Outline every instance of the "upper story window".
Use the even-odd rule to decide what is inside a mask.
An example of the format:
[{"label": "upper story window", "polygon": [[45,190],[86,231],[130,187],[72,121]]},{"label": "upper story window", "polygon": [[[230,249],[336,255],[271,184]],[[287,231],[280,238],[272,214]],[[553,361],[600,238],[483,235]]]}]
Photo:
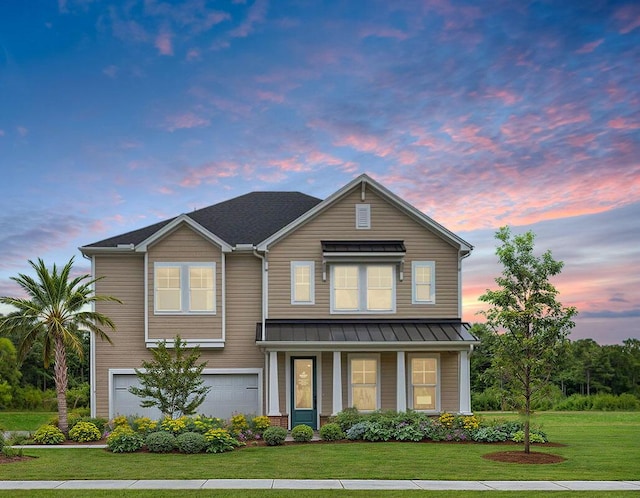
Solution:
[{"label": "upper story window", "polygon": [[336,264],[331,267],[332,274],[331,281],[331,313],[390,313],[395,312],[395,266],[384,264]]},{"label": "upper story window", "polygon": [[211,314],[216,313],[215,298],[215,263],[155,263],[154,267],[155,297],[155,313],[178,314],[198,313]]},{"label": "upper story window", "polygon": [[291,304],[314,304],[314,280],[315,266],[313,261],[291,261]]},{"label": "upper story window", "polygon": [[435,261],[412,261],[412,304],[435,304]]}]

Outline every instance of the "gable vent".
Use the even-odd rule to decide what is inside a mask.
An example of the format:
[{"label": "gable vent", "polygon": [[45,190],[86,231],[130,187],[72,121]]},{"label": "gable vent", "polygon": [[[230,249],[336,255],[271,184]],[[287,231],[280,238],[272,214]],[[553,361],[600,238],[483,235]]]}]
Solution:
[{"label": "gable vent", "polygon": [[356,216],[356,229],[371,229],[371,217],[370,204],[355,204]]}]

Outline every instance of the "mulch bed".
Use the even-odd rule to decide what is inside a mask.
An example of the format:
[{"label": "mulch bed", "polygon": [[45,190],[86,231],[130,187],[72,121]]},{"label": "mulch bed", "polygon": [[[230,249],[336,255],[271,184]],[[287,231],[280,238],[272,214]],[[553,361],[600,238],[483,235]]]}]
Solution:
[{"label": "mulch bed", "polygon": [[503,451],[499,452],[489,453],[482,456],[485,459],[506,463],[529,464],[553,464],[565,461],[566,459],[560,456],[552,454],[537,452],[531,452],[527,454],[523,451]]}]

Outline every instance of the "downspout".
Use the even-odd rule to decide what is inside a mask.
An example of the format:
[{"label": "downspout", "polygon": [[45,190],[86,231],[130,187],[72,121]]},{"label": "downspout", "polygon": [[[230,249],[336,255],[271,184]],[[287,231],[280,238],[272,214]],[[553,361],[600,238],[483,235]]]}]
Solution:
[{"label": "downspout", "polygon": [[266,320],[268,313],[268,269],[267,250],[264,251],[264,255],[260,254],[255,248],[253,251],[254,256],[258,257],[262,262],[262,306],[261,329],[261,340],[264,341],[266,337]]}]

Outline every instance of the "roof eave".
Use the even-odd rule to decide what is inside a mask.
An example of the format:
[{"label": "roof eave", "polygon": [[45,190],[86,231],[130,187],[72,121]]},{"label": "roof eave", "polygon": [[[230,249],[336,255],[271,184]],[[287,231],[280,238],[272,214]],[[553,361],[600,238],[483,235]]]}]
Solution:
[{"label": "roof eave", "polygon": [[464,341],[459,341],[378,341],[374,342],[364,341],[262,341],[256,341],[256,345],[267,350],[315,350],[348,351],[362,350],[373,351],[413,350],[448,351],[461,351],[468,350],[473,346],[479,345],[481,341]]}]

